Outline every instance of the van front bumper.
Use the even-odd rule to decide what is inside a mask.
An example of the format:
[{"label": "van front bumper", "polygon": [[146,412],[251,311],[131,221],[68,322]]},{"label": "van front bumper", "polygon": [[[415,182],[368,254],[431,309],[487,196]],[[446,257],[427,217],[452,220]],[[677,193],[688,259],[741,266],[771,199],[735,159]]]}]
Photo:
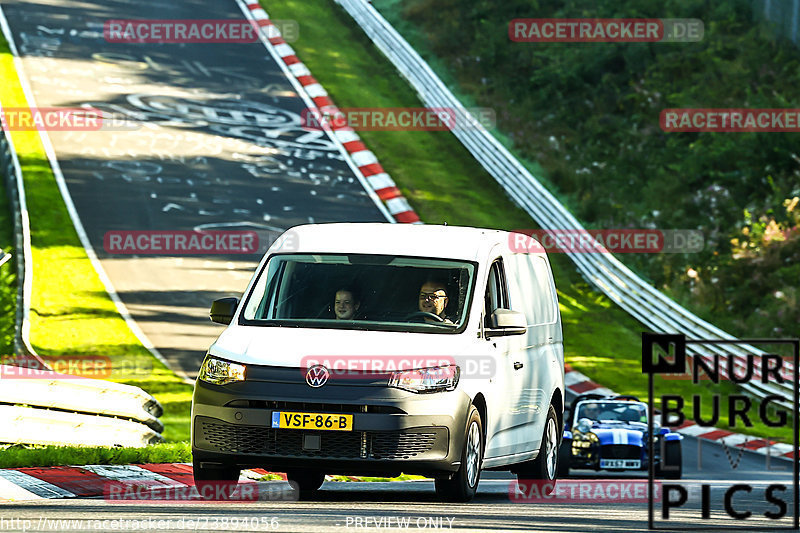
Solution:
[{"label": "van front bumper", "polygon": [[[284,472],[289,470],[306,469],[322,471],[327,474],[360,474],[395,475],[401,472],[433,476],[458,470],[471,398],[460,390],[425,394],[418,394],[388,387],[385,380],[370,382],[331,382],[320,388],[308,387],[297,369],[260,367],[257,374],[248,368],[248,375],[255,374],[259,379],[219,386],[197,380],[192,405],[192,450],[195,461],[249,468],[259,467]],[[281,411],[316,413],[344,413],[353,415],[353,431],[321,431],[271,428],[272,413]]]}]

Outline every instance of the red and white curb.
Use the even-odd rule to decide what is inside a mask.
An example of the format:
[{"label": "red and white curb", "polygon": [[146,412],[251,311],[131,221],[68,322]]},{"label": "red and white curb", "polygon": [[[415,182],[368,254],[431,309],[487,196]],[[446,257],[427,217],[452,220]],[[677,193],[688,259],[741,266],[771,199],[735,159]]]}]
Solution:
[{"label": "red and white curb", "polygon": [[[419,218],[399,190],[394,182],[379,163],[375,154],[369,151],[356,132],[350,127],[344,126],[332,128],[334,135],[348,153],[352,161],[364,177],[366,181],[397,222],[404,223],[421,223]],[[255,23],[272,47],[276,55],[281,58],[290,73],[303,88],[311,100],[318,108],[321,115],[337,116],[340,112],[322,85],[312,76],[310,71],[298,58],[295,52],[282,37],[279,30],[270,20],[268,15],[258,2],[249,1],[245,4]]]},{"label": "red and white curb", "polygon": [[[191,463],[166,463],[164,464],[60,466],[52,467],[33,467],[10,469],[0,469],[0,501],[21,501],[66,498],[83,498],[104,496],[111,482],[122,482],[145,486],[149,488],[177,488],[194,486],[193,472]],[[258,481],[268,474],[278,475],[282,480],[286,480],[286,474],[270,472],[263,469],[250,469],[241,471],[240,482]],[[348,476],[349,481],[362,481],[358,476]],[[335,480],[330,476],[326,476],[326,481]]]},{"label": "red and white curb", "polygon": [[[782,457],[791,459],[794,457],[793,446],[785,443],[776,443],[750,435],[745,435],[711,427],[700,426],[688,421],[673,430],[682,434],[722,444],[728,446],[742,448],[762,454],[777,458]],[[574,370],[567,364],[565,368],[565,384],[567,389],[576,394],[593,393],[605,395],[614,395],[613,391],[598,384],[583,374]]]}]

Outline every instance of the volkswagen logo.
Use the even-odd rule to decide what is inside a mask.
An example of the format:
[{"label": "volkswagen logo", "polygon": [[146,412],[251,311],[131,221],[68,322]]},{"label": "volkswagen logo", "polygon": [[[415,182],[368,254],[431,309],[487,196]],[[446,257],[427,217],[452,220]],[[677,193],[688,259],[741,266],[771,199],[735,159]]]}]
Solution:
[{"label": "volkswagen logo", "polygon": [[314,365],[307,370],[306,377],[306,381],[309,386],[314,388],[318,388],[326,384],[330,376],[328,369],[321,365]]}]

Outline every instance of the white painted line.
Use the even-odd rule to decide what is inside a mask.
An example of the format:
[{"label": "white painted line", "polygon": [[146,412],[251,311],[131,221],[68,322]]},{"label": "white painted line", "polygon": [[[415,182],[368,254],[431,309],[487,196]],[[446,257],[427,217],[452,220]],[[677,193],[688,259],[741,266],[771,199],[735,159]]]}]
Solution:
[{"label": "white painted line", "polygon": [[355,141],[359,141],[361,139],[356,132],[351,129],[338,129],[334,131],[335,135],[342,144]]},{"label": "white painted line", "polygon": [[364,150],[350,154],[355,164],[360,167],[373,164],[378,163],[377,157],[371,151],[367,150]]},{"label": "white painted line", "polygon": [[[69,491],[25,473],[15,470],[0,470],[0,479],[8,483],[10,483],[34,495],[34,499],[43,498],[47,499],[60,498],[70,498],[76,496]],[[0,495],[4,494],[4,490],[0,486]]]},{"label": "white painted line", "polygon": [[43,499],[42,497],[28,491],[6,479],[0,476],[0,501],[5,500],[21,501],[30,500],[36,500]]},{"label": "white painted line", "polygon": [[703,427],[695,424],[695,425],[688,426],[675,430],[679,433],[685,435],[697,437],[697,436],[708,433],[714,430],[714,428]]},{"label": "white painted line", "polygon": [[395,183],[387,173],[379,173],[379,174],[368,176],[367,180],[375,191],[387,188],[396,187]]},{"label": "white painted line", "polygon": [[760,439],[759,437],[751,436],[740,434],[734,434],[721,438],[716,441],[727,446],[739,446],[747,442]]},{"label": "white painted line", "polygon": [[290,56],[296,55],[294,50],[289,45],[284,43],[285,44],[274,45],[275,52],[282,58]]},{"label": "white painted line", "polygon": [[295,63],[288,67],[291,73],[296,77],[306,76],[310,76],[311,74],[310,70],[306,66],[304,63]]},{"label": "white painted line", "polygon": [[775,456],[776,455],[783,455],[787,453],[791,452],[795,449],[792,445],[784,443],[778,443],[771,446],[771,455]]},{"label": "white painted line", "polygon": [[268,17],[266,13],[263,9],[251,9],[251,13],[252,13],[255,20],[263,20],[268,19]]},{"label": "white painted line", "polygon": [[306,91],[310,97],[314,98],[328,96],[328,94],[322,86],[322,85],[318,83],[307,85],[305,87]]},{"label": "white painted line", "polygon": [[128,482],[135,481],[141,481],[158,482],[161,484],[169,486],[186,486],[185,484],[152,471],[133,465],[89,465],[80,467],[92,472],[97,475],[111,480]]},{"label": "white painted line", "polygon": [[260,27],[262,30],[266,32],[268,38],[271,39],[281,36],[279,29],[275,26],[271,24]]},{"label": "white painted line", "polygon": [[404,197],[397,197],[387,200],[386,203],[387,207],[392,214],[397,214],[399,213],[412,211],[412,208]]}]

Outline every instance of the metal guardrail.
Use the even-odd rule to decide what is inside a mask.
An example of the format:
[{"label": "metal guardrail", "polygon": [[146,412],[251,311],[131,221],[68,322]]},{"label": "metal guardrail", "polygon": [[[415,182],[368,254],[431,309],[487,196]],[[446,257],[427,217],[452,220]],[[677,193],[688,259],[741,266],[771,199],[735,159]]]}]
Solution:
[{"label": "metal guardrail", "polygon": [[[685,334],[688,338],[736,340],[733,336],[698,317],[661,293],[635,274],[610,253],[567,253],[583,277],[631,315],[656,332]],[[470,127],[452,129],[453,133],[478,162],[491,174],[513,200],[531,216],[543,230],[580,230],[585,229],[532,174],[490,133],[476,120],[469,120]],[[416,91],[424,105],[430,108],[448,108],[467,118],[471,115],[412,47],[370,4],[363,0],[336,0],[348,13]],[[749,353],[758,361],[765,352],[748,345],[689,345],[689,354],[707,358],[718,354],[723,361],[729,355],[742,362]],[[784,406],[790,406],[791,384],[776,385],[755,383],[741,385],[746,390],[761,399],[769,394],[777,394],[785,400]]]},{"label": "metal guardrail", "polygon": [[138,387],[99,380],[83,378],[52,372],[0,365],[0,404],[24,404],[35,408],[57,409],[74,412],[123,418],[144,424],[159,433],[163,431],[163,424],[156,418],[163,413],[163,409],[157,401]]},{"label": "metal guardrail", "polygon": [[15,353],[21,355],[31,377],[23,380],[18,374],[23,369],[13,370],[0,365],[0,442],[9,443],[72,445],[109,445],[140,446],[162,441],[163,424],[157,419],[163,412],[163,408],[154,397],[137,387],[100,380],[82,379],[51,372],[45,361],[37,355],[30,342],[30,325],[29,318],[33,275],[29,221],[21,167],[11,139],[0,127],[0,173],[4,176],[14,221],[14,226],[18,287],[15,323]]},{"label": "metal guardrail", "polygon": [[[3,423],[0,427],[0,442],[19,444],[90,446],[113,446],[142,447],[162,441],[160,434],[145,426],[135,422],[102,416],[38,409],[16,406],[0,405],[0,419]],[[54,441],[53,435],[63,436]]]}]

